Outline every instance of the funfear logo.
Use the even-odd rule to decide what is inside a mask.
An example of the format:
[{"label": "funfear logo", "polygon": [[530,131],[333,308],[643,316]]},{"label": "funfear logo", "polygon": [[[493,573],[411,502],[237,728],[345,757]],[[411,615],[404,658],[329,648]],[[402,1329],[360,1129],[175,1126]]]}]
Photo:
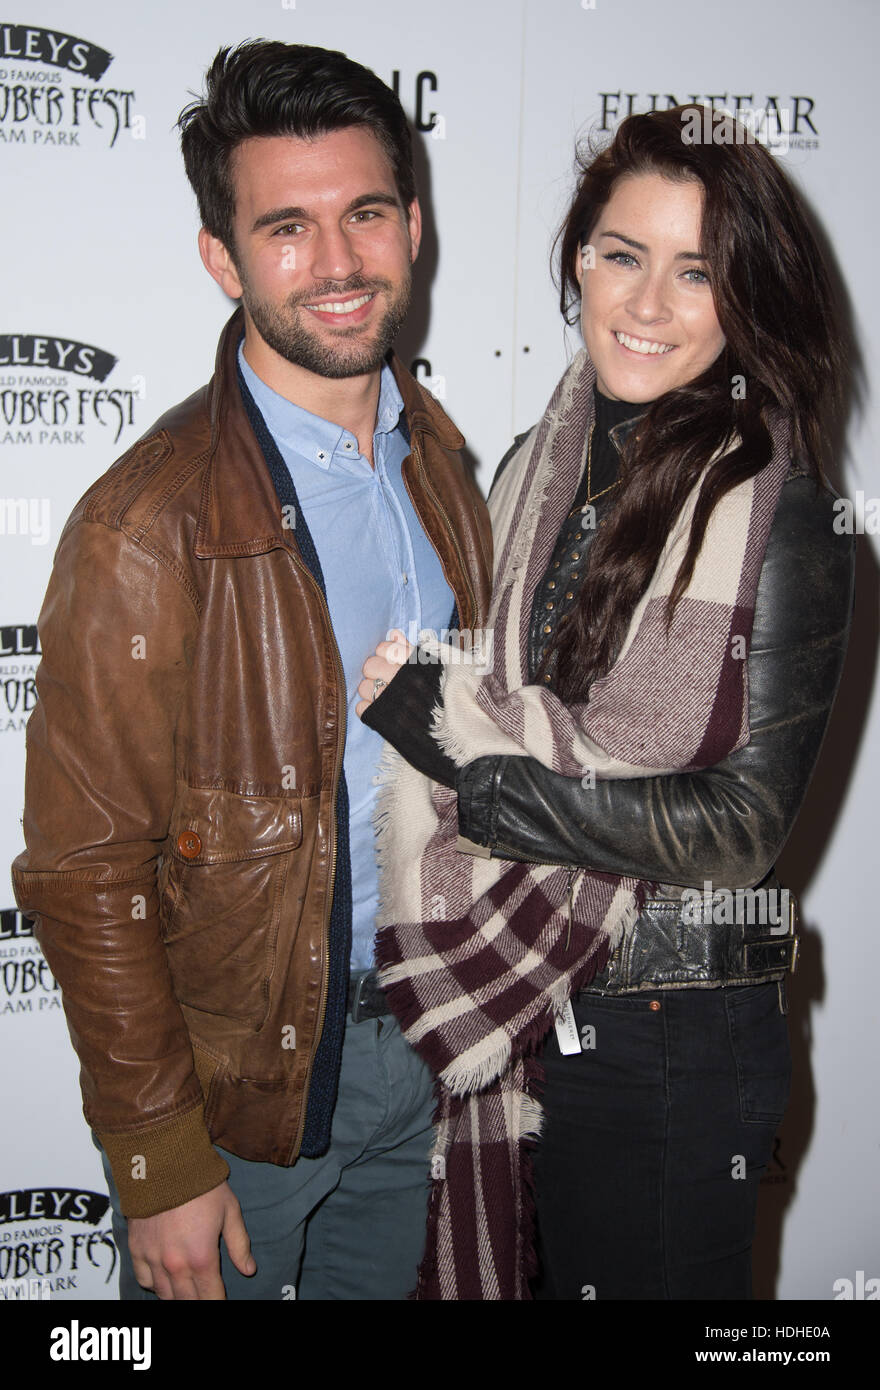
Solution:
[{"label": "funfear logo", "polygon": [[742,143],[752,143],[756,140],[766,145],[776,154],[784,154],[791,150],[814,150],[819,148],[819,133],[814,98],[803,94],[784,97],[775,94],[743,93],[688,94],[684,97],[670,93],[641,93],[618,91],[597,93],[601,115],[599,132],[612,131],[621,120],[632,115],[664,110],[687,104],[707,108],[709,115],[704,119],[706,135],[691,128],[682,136],[686,143],[726,143],[722,130],[711,121],[712,113],[724,113],[738,119],[744,124],[745,132]]},{"label": "funfear logo", "polygon": [[44,1187],[33,1189],[22,1189],[0,1193],[0,1299],[15,1300],[37,1296],[48,1298],[59,1295],[77,1298],[84,1297],[79,1280],[94,1283],[95,1277],[103,1275],[103,1284],[108,1284],[116,1268],[118,1255],[110,1226],[99,1227],[109,1208],[108,1195],[86,1190]]},{"label": "funfear logo", "polygon": [[144,377],[132,376],[130,386],[105,385],[119,359],[103,349],[68,338],[46,334],[0,333],[0,445],[48,446],[86,444],[88,427],[101,426],[116,445],[124,429],[135,424],[135,400],[144,396]]},{"label": "funfear logo", "polygon": [[106,85],[103,81],[113,55],[90,41],[54,30],[12,23],[0,23],[0,143],[80,148],[93,136],[104,139],[113,148],[121,131],[129,131],[132,138],[145,138],[144,117],[133,114],[134,91]]},{"label": "funfear logo", "polygon": [[36,623],[0,625],[0,726],[0,733],[24,731],[28,717],[37,700],[35,678],[40,652]]}]

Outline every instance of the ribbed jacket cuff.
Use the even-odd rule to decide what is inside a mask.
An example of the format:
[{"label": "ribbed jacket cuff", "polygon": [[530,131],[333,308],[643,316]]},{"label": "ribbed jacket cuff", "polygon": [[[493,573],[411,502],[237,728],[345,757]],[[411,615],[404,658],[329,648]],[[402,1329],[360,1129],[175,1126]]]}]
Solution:
[{"label": "ribbed jacket cuff", "polygon": [[119,1133],[95,1132],[108,1158],[119,1195],[123,1214],[128,1218],[148,1217],[181,1205],[219,1185],[229,1176],[229,1166],[212,1145],[204,1120],[204,1105],[199,1106],[145,1128]]},{"label": "ribbed jacket cuff", "polygon": [[496,778],[502,760],[500,756],[487,756],[475,760],[459,770],[456,781],[458,800],[458,828],[461,836],[477,845],[493,847],[497,838],[497,824],[498,812]]}]

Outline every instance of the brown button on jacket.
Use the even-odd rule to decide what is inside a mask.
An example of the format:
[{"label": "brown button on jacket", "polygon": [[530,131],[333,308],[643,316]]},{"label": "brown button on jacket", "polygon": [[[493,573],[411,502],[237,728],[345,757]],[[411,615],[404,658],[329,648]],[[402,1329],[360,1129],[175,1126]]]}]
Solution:
[{"label": "brown button on jacket", "polygon": [[[212,382],[175,408],[85,493],[64,528],[39,623],[43,656],[37,676],[38,703],[27,727],[25,849],[12,866],[17,902],[36,922],[36,936],[61,986],[71,1038],[80,1058],[84,1112],[108,1153],[126,1216],[147,1216],[189,1200],[221,1182],[229,1171],[211,1141],[249,1159],[290,1165],[300,1150],[311,1067],[321,1034],[327,990],[327,936],[336,861],[335,801],[345,736],[345,690],[326,602],[283,515],[237,384],[236,351],[242,328],[240,309],[223,331]],[[483,623],[491,579],[491,535],[485,506],[458,453],[465,441],[431,396],[392,358],[412,441],[402,476],[456,598],[462,629]]]}]

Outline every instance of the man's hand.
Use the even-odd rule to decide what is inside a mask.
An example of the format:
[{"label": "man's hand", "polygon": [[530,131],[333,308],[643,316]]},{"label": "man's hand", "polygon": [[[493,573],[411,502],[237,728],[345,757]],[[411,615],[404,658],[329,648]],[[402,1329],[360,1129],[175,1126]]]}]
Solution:
[{"label": "man's hand", "polygon": [[140,1285],[166,1300],[225,1300],[226,1294],[220,1273],[219,1240],[224,1238],[231,1261],[243,1275],[252,1275],[256,1269],[239,1203],[228,1184],[224,1183],[182,1205],[149,1218],[130,1218],[128,1222],[128,1241],[135,1275]]},{"label": "man's hand", "polygon": [[360,717],[374,697],[375,680],[379,679],[387,686],[400,668],[405,663],[414,649],[401,631],[395,630],[390,633],[390,640],[381,643],[377,646],[375,654],[368,657],[363,666],[364,679],[358,685],[358,693],[362,697],[356,706],[356,713]]}]

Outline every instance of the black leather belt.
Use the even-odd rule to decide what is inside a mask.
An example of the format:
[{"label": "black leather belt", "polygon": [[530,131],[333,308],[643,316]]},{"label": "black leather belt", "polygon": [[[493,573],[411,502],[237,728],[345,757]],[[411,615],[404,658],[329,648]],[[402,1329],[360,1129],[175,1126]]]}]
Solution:
[{"label": "black leather belt", "polygon": [[365,1019],[384,1017],[391,1013],[387,1003],[385,994],[378,985],[376,970],[351,974],[349,985],[347,1007],[353,1022],[357,1023]]},{"label": "black leather belt", "polygon": [[789,920],[775,930],[772,924],[684,920],[681,903],[677,899],[647,901],[630,935],[617,948],[604,969],[581,993],[622,994],[658,990],[756,984],[783,979],[785,972],[796,968],[798,944],[794,898],[790,898]]}]

